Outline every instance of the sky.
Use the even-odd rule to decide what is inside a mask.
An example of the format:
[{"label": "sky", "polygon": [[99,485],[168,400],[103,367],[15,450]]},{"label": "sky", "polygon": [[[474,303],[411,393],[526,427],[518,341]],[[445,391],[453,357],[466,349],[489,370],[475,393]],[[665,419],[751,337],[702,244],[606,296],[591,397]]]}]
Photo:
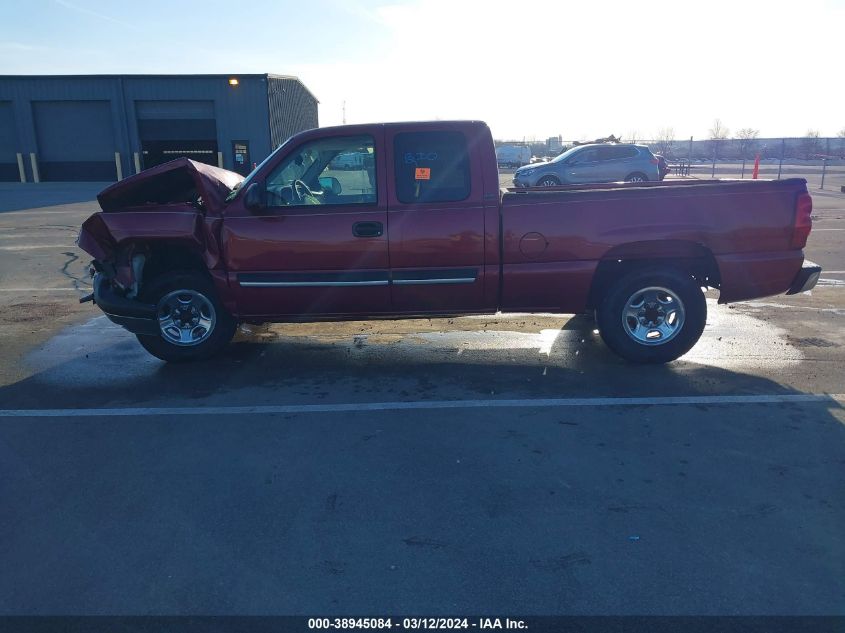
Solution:
[{"label": "sky", "polygon": [[804,0],[792,2],[732,0],[652,2],[584,0],[389,0],[205,1],[0,0],[0,74],[271,73],[298,76],[320,101],[320,125],[342,124],[345,101],[347,123],[442,119],[483,119],[498,139],[539,140],[560,135],[566,140],[590,139],[611,134],[649,140],[670,129],[675,138],[706,138],[717,117],[732,133],[744,127],[759,130],[760,136],[803,136],[809,129],[830,137],[845,129],[842,29],[845,24],[845,0]]}]

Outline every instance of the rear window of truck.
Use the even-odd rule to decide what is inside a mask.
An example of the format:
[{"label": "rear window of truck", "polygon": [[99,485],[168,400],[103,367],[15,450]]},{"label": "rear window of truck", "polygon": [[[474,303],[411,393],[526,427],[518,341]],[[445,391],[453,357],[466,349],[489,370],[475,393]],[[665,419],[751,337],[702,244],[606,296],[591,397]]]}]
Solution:
[{"label": "rear window of truck", "polygon": [[462,133],[445,131],[398,133],[394,139],[394,156],[395,188],[397,199],[405,204],[459,201],[464,200],[470,196],[470,164],[466,139]]}]

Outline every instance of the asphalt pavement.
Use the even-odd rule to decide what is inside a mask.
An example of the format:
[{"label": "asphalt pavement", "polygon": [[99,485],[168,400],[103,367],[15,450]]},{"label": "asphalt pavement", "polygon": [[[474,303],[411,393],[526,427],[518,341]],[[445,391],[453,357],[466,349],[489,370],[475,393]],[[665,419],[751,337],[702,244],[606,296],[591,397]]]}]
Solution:
[{"label": "asphalt pavement", "polygon": [[245,327],[225,355],[200,365],[168,366],[145,354],[132,337],[76,298],[86,292],[85,255],[72,244],[79,224],[95,207],[96,186],[5,186],[0,191],[0,533],[0,614],[580,614],[845,614],[845,327],[845,195],[815,191],[815,226],[806,255],[824,266],[823,282],[812,293],[719,307],[710,293],[708,326],[699,345],[679,361],[662,367],[631,366],[607,351],[587,317],[566,315],[511,315],[411,321]]}]

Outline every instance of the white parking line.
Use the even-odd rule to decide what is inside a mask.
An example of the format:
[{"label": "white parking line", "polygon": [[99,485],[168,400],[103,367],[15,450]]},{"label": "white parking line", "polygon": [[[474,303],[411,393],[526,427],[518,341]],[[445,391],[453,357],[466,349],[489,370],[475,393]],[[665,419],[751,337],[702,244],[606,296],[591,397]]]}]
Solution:
[{"label": "white parking line", "polygon": [[16,209],[18,210],[4,211],[0,211],[0,219],[4,216],[21,214],[22,215],[31,216],[37,214],[63,214],[67,215],[73,213],[73,211],[42,211],[35,209]]},{"label": "white parking line", "polygon": [[60,245],[37,245],[15,246],[0,246],[0,250],[5,251],[9,251],[32,250],[36,249],[57,248],[76,248],[76,244],[64,244]]},{"label": "white parking line", "polygon": [[719,405],[779,404],[792,403],[827,403],[845,404],[845,394],[780,394],[776,395],[654,397],[610,398],[603,397],[589,398],[470,400],[374,402],[334,404],[234,406],[90,408],[0,410],[0,417],[86,417],[143,416],[223,415],[311,414],[316,413],[349,413],[363,411],[385,411],[451,409],[520,408],[648,406]]},{"label": "white parking line", "polygon": [[42,293],[57,292],[75,292],[83,290],[81,289],[78,290],[74,288],[0,288],[0,292],[38,292]]}]

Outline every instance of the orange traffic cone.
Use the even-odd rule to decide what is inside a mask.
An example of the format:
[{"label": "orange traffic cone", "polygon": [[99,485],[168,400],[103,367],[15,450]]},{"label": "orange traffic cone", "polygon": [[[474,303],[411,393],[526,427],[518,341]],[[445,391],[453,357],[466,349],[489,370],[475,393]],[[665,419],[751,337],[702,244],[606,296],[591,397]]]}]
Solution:
[{"label": "orange traffic cone", "polygon": [[758,153],[755,158],[754,166],[752,174],[752,179],[758,179],[759,172],[760,158],[760,154]]}]

